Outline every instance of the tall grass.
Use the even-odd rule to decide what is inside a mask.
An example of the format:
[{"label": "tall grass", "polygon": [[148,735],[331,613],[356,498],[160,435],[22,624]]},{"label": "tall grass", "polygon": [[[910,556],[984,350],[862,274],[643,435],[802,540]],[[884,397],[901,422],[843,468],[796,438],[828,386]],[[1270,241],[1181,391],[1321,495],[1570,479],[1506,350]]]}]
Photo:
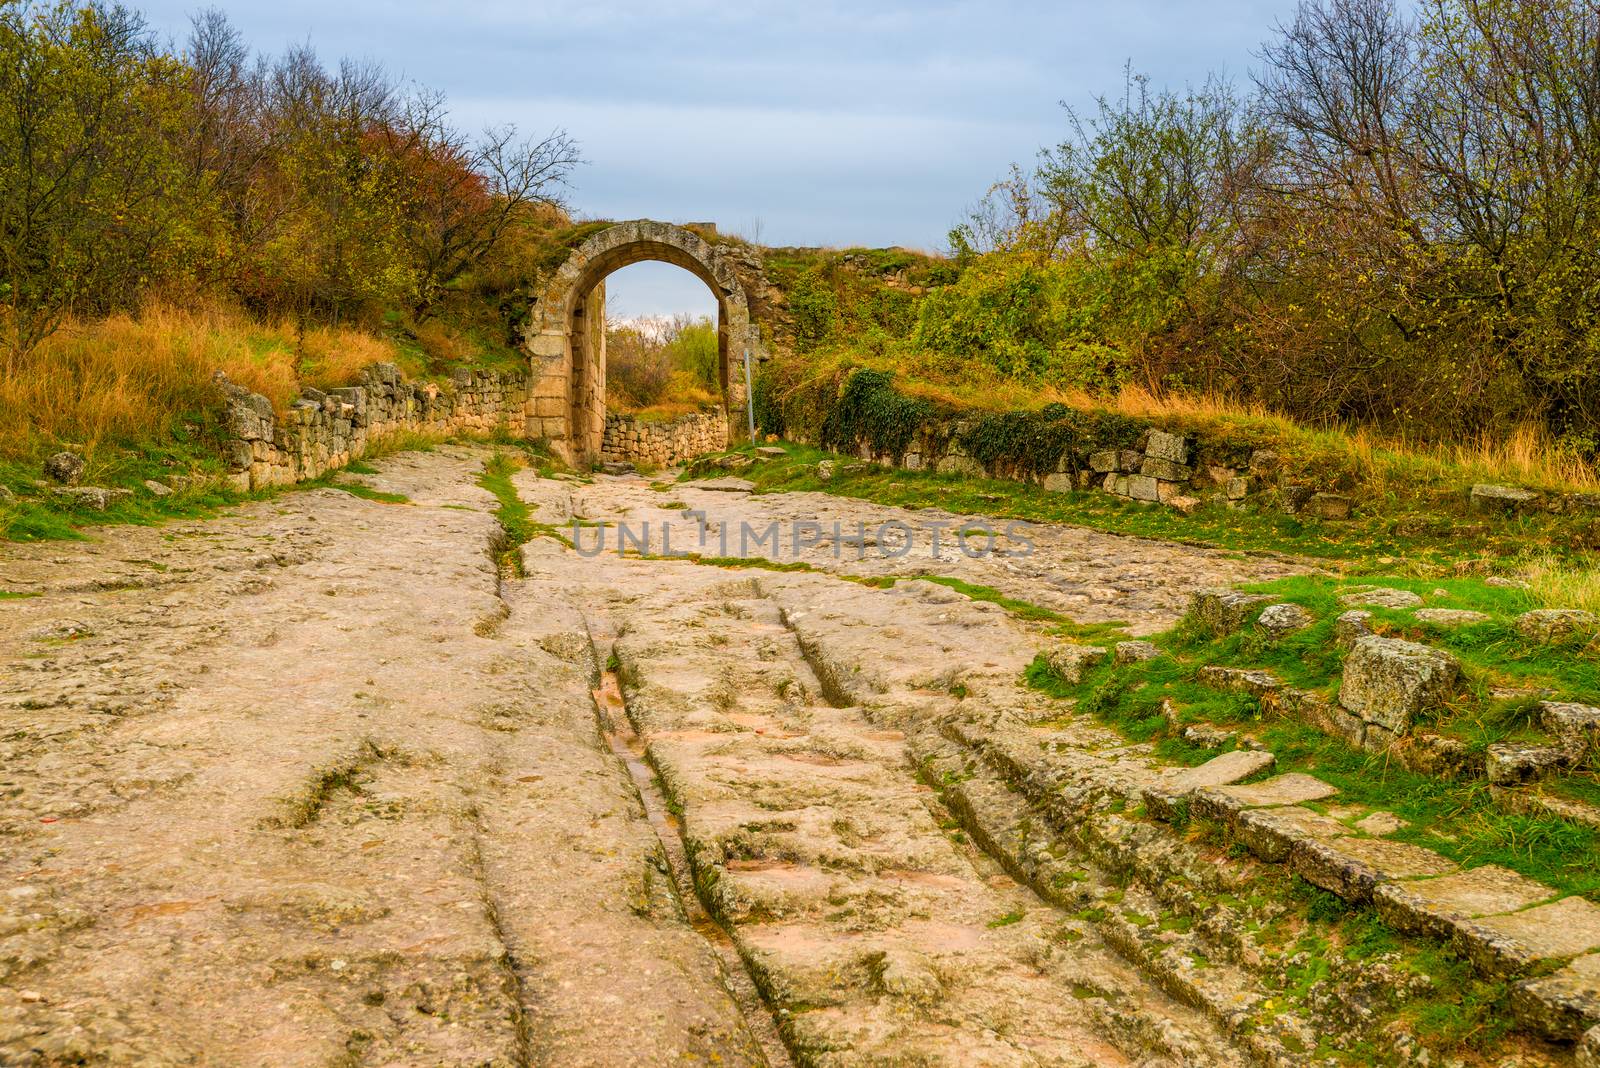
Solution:
[{"label": "tall grass", "polygon": [[1521,578],[1529,584],[1529,595],[1533,601],[1546,608],[1580,609],[1600,614],[1600,565],[1576,563],[1548,554],[1528,558],[1518,570]]},{"label": "tall grass", "polygon": [[153,304],[137,315],[119,314],[95,321],[72,321],[27,354],[0,353],[0,457],[23,459],[65,444],[90,452],[109,443],[136,445],[164,440],[183,422],[196,421],[218,401],[212,373],[220,370],[231,380],[269,398],[280,413],[307,383],[321,387],[346,384],[371,362],[395,359],[394,346],[370,334],[349,328],[315,327],[297,339],[293,323],[263,324],[236,310],[219,307],[188,309]]}]

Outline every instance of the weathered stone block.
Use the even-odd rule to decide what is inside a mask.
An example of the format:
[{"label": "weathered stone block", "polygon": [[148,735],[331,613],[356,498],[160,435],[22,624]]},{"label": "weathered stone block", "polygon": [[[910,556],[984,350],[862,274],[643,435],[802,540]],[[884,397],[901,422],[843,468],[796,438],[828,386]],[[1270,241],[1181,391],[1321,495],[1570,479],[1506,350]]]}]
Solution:
[{"label": "weathered stone block", "polygon": [[1592,631],[1600,627],[1600,618],[1589,612],[1575,609],[1540,609],[1527,612],[1517,618],[1516,625],[1518,632],[1533,641],[1550,642],[1575,633]]},{"label": "weathered stone block", "polygon": [[1231,824],[1245,810],[1277,807],[1298,806],[1308,801],[1322,800],[1337,793],[1336,788],[1309,775],[1301,773],[1289,773],[1246,785],[1238,784],[1203,788],[1192,793],[1191,804],[1194,812],[1204,817]]},{"label": "weathered stone block", "polygon": [[1316,518],[1327,520],[1344,520],[1350,518],[1354,505],[1353,499],[1349,496],[1333,493],[1322,492],[1311,495],[1300,508],[1300,513]]},{"label": "weathered stone block", "polygon": [[1537,501],[1539,494],[1525,489],[1491,484],[1476,484],[1470,489],[1469,504],[1474,510],[1492,512],[1514,512],[1525,508]]},{"label": "weathered stone block", "polygon": [[1217,665],[1209,665],[1199,669],[1198,681],[1204,685],[1220,690],[1245,693],[1259,698],[1282,687],[1282,682],[1269,671],[1236,668]]},{"label": "weathered stone block", "polygon": [[1158,658],[1162,655],[1160,649],[1149,641],[1134,640],[1117,643],[1114,647],[1114,662],[1119,665],[1151,660]]},{"label": "weathered stone block", "polygon": [[1555,895],[1549,887],[1497,865],[1482,866],[1433,879],[1383,884],[1374,890],[1374,902],[1381,917],[1397,930],[1449,940],[1460,923],[1481,917],[1518,911],[1548,900]]},{"label": "weathered stone block", "polygon": [[1350,835],[1350,829],[1332,817],[1298,806],[1252,809],[1239,812],[1233,824],[1237,840],[1258,857],[1270,863],[1286,863],[1297,846],[1304,842],[1332,840]]},{"label": "weathered stone block", "polygon": [[1155,456],[1146,456],[1139,468],[1140,473],[1168,482],[1188,482],[1194,475],[1192,467]]},{"label": "weathered stone block", "polygon": [[1154,502],[1160,501],[1160,483],[1154,477],[1140,474],[1128,476],[1127,483],[1126,495],[1135,500]]},{"label": "weathered stone block", "polygon": [[1206,787],[1228,785],[1269,769],[1275,761],[1272,754],[1260,751],[1236,750],[1218,756],[1199,766],[1179,771],[1146,788],[1142,793],[1148,812],[1157,818],[1171,820],[1176,813],[1178,803],[1186,799],[1196,791]]},{"label": "weathered stone block", "polygon": [[1203,503],[1201,499],[1191,496],[1179,494],[1165,498],[1164,502],[1169,507],[1185,516],[1192,515],[1202,507]]},{"label": "weathered stone block", "polygon": [[1121,453],[1117,450],[1101,450],[1090,453],[1088,460],[1090,469],[1097,473],[1107,473],[1116,472],[1120,469],[1119,458]]},{"label": "weathered stone block", "polygon": [[1323,841],[1304,841],[1296,844],[1289,859],[1293,869],[1304,879],[1349,901],[1362,902],[1369,900],[1375,887],[1385,882],[1448,874],[1457,869],[1455,864],[1437,853],[1411,844],[1381,839],[1351,838]]},{"label": "weathered stone block", "polygon": [[1411,608],[1422,604],[1422,597],[1412,592],[1396,588],[1384,587],[1363,586],[1354,588],[1340,596],[1341,603],[1350,606],[1361,606],[1397,609]]},{"label": "weathered stone block", "polygon": [[1174,464],[1183,465],[1188,463],[1190,450],[1189,441],[1186,437],[1158,430],[1152,430],[1144,450],[1146,457],[1168,461]]},{"label": "weathered stone block", "polygon": [[1292,603],[1271,604],[1262,610],[1256,620],[1256,626],[1270,638],[1278,639],[1309,626],[1315,622],[1315,617],[1302,606]]},{"label": "weathered stone block", "polygon": [[1465,626],[1487,621],[1491,617],[1484,613],[1470,610],[1441,608],[1422,608],[1413,613],[1417,620],[1438,626],[1450,627]]},{"label": "weathered stone block", "polygon": [[1061,644],[1045,652],[1046,663],[1065,681],[1075,685],[1081,682],[1085,674],[1105,661],[1109,652],[1103,647],[1068,644]]},{"label": "weathered stone block", "polygon": [[1237,631],[1246,623],[1260,606],[1270,602],[1271,598],[1264,595],[1245,593],[1225,588],[1213,588],[1197,591],[1191,602],[1190,611],[1204,628],[1214,635],[1221,636]]},{"label": "weathered stone block", "polygon": [[1336,642],[1342,647],[1349,648],[1360,638],[1373,634],[1369,624],[1372,617],[1371,611],[1353,609],[1343,613],[1336,618],[1334,630]]},{"label": "weathered stone block", "polygon": [[1498,785],[1514,785],[1538,780],[1564,767],[1569,761],[1567,750],[1556,746],[1528,745],[1500,742],[1487,746],[1485,772],[1489,782]]},{"label": "weathered stone block", "polygon": [[1398,639],[1369,636],[1357,640],[1345,661],[1339,698],[1341,706],[1365,720],[1397,734],[1408,733],[1414,718],[1423,712],[1441,706],[1452,692],[1460,673],[1459,663],[1446,652]]},{"label": "weathered stone block", "polygon": [[1226,482],[1225,492],[1228,499],[1236,501],[1246,499],[1252,490],[1252,480],[1247,476],[1232,477]]},{"label": "weathered stone block", "polygon": [[1482,970],[1498,978],[1511,978],[1525,973],[1544,962],[1565,960],[1600,949],[1600,908],[1580,897],[1568,897],[1558,901],[1507,914],[1482,917],[1456,925],[1453,938],[1458,948]]}]

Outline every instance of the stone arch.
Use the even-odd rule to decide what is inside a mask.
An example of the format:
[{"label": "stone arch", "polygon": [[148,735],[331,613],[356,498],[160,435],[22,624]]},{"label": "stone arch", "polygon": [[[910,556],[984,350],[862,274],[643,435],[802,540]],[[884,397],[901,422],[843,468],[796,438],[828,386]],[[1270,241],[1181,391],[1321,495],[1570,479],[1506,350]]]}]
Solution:
[{"label": "stone arch", "polygon": [[536,295],[526,341],[532,362],[526,433],[544,438],[570,463],[581,464],[598,458],[605,420],[604,278],[619,268],[649,259],[681,266],[704,281],[717,299],[719,364],[724,410],[734,434],[744,425],[737,417],[746,400],[741,364],[747,348],[753,361],[759,357],[759,335],[750,315],[749,300],[729,258],[722,250],[686,228],[649,220],[618,223],[591,236],[573,252]]}]

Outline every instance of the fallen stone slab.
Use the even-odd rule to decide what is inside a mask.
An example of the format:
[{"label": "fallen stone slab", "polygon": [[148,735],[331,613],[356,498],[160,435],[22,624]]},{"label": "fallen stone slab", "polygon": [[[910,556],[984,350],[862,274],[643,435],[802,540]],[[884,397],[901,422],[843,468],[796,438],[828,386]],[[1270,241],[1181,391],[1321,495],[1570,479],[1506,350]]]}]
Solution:
[{"label": "fallen stone slab", "polygon": [[1206,629],[1216,636],[1223,636],[1236,632],[1248,621],[1260,606],[1270,603],[1271,597],[1223,588],[1199,590],[1192,599],[1190,611]]},{"label": "fallen stone slab", "polygon": [[1460,950],[1482,970],[1498,978],[1508,979],[1523,975],[1542,963],[1565,960],[1600,949],[1600,908],[1580,897],[1572,896],[1554,902],[1507,914],[1484,917],[1455,925],[1452,939]]},{"label": "fallen stone slab", "polygon": [[1354,823],[1355,829],[1374,836],[1386,836],[1408,827],[1410,823],[1389,812],[1380,810],[1373,812]]},{"label": "fallen stone slab", "polygon": [[1292,772],[1251,784],[1208,787],[1195,791],[1191,798],[1192,809],[1197,815],[1231,824],[1240,813],[1248,809],[1300,805],[1306,802],[1322,800],[1337,793],[1336,788],[1310,775]]},{"label": "fallen stone slab", "polygon": [[757,455],[776,458],[788,455],[786,450],[780,446],[758,446],[754,451]]},{"label": "fallen stone slab", "polygon": [[1575,609],[1539,609],[1525,613],[1517,618],[1515,627],[1525,637],[1538,642],[1552,642],[1574,633],[1594,630],[1600,626],[1600,617],[1586,611]]},{"label": "fallen stone slab", "polygon": [[753,492],[756,488],[754,483],[748,480],[734,477],[719,477],[717,478],[692,481],[686,484],[688,488],[720,492],[747,493]]},{"label": "fallen stone slab", "polygon": [[1539,495],[1535,492],[1519,488],[1493,484],[1477,484],[1472,486],[1469,495],[1469,504],[1474,510],[1493,512],[1510,512],[1519,510],[1535,502]]},{"label": "fallen stone slab", "polygon": [[1398,930],[1450,940],[1458,924],[1485,916],[1514,912],[1547,901],[1556,895],[1549,887],[1497,865],[1485,865],[1436,878],[1380,884],[1373,891],[1374,903],[1381,918]]},{"label": "fallen stone slab", "polygon": [[1315,622],[1315,617],[1301,605],[1290,603],[1271,604],[1262,610],[1256,620],[1256,624],[1269,638],[1278,639],[1309,626]]},{"label": "fallen stone slab", "polygon": [[1490,783],[1503,786],[1537,781],[1565,767],[1570,761],[1569,751],[1562,747],[1546,745],[1497,742],[1488,745],[1485,756],[1485,774]]},{"label": "fallen stone slab", "polygon": [[1341,595],[1340,601],[1347,606],[1399,609],[1412,608],[1422,604],[1422,598],[1413,592],[1389,587],[1359,587]]},{"label": "fallen stone slab", "polygon": [[1457,866],[1445,857],[1419,846],[1384,839],[1347,837],[1328,841],[1311,840],[1297,843],[1290,856],[1291,868],[1304,879],[1348,901],[1359,903],[1369,900],[1375,887],[1388,882],[1444,875],[1456,870]]},{"label": "fallen stone slab", "polygon": [[168,496],[173,492],[171,487],[158,481],[151,479],[146,479],[143,483],[146,489],[154,496],[158,498],[163,498]]},{"label": "fallen stone slab", "polygon": [[624,461],[605,461],[600,466],[601,472],[608,475],[616,476],[632,474],[636,472],[636,467],[632,462]]},{"label": "fallen stone slab", "polygon": [[1472,610],[1440,608],[1421,608],[1414,613],[1415,618],[1422,622],[1440,626],[1452,627],[1469,625],[1487,621],[1491,618],[1488,614]]},{"label": "fallen stone slab", "polygon": [[1367,636],[1356,641],[1344,664],[1339,699],[1340,705],[1370,724],[1376,724],[1396,734],[1406,734],[1417,714],[1441,706],[1453,690],[1460,673],[1460,663],[1448,653],[1421,644],[1377,636]]},{"label": "fallen stone slab", "polygon": [[53,489],[53,495],[73,506],[84,507],[94,511],[107,511],[113,504],[132,496],[132,491],[125,488],[113,488],[73,486]]},{"label": "fallen stone slab", "polygon": [[1297,805],[1273,808],[1247,809],[1237,814],[1233,826],[1235,839],[1262,860],[1271,863],[1286,863],[1299,843],[1315,841],[1325,841],[1350,836],[1350,829],[1333,817]]},{"label": "fallen stone slab", "polygon": [[1591,744],[1600,737],[1600,707],[1571,702],[1543,701],[1539,707],[1541,724],[1545,730],[1563,739],[1581,740]]},{"label": "fallen stone slab", "polygon": [[1108,651],[1103,647],[1072,644],[1061,644],[1045,652],[1045,660],[1049,667],[1067,683],[1075,685],[1081,682],[1086,673],[1105,661]]}]

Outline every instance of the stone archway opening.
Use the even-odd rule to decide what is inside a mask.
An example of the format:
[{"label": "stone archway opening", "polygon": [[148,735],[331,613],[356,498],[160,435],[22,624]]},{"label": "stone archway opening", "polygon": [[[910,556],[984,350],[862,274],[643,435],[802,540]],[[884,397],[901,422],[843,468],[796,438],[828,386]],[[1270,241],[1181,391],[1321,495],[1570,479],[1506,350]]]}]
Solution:
[{"label": "stone archway opening", "polygon": [[736,434],[744,424],[737,416],[746,402],[742,365],[747,350],[752,360],[759,357],[759,337],[750,314],[748,298],[726,254],[694,232],[679,226],[647,220],[620,223],[596,233],[574,250],[537,295],[526,343],[533,363],[525,432],[548,440],[553,450],[574,466],[594,462],[600,454],[606,415],[605,278],[616,270],[646,260],[665,262],[688,270],[707,285],[717,302],[718,374],[724,415],[729,417],[730,431]]}]

